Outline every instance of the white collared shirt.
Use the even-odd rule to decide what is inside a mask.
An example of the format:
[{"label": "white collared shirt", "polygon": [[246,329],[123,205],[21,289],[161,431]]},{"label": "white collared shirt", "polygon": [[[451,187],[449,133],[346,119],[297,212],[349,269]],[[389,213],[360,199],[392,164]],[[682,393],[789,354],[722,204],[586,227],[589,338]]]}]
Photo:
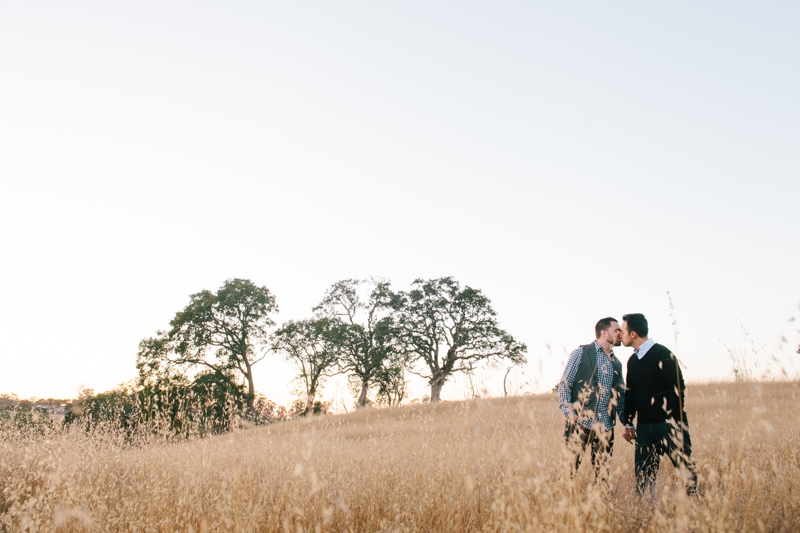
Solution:
[{"label": "white collared shirt", "polygon": [[655,341],[649,338],[636,350],[634,352],[640,360],[644,357],[649,350],[651,348],[655,345]]}]

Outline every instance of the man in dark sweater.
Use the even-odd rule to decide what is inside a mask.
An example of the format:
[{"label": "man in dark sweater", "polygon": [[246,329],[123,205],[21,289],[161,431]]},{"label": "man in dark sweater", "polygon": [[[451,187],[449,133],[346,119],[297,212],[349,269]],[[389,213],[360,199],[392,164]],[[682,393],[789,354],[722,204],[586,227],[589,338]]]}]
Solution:
[{"label": "man in dark sweater", "polygon": [[[648,339],[648,323],[643,314],[623,315],[622,334],[622,343],[635,349],[627,364],[627,387],[623,422],[625,426],[624,437],[629,443],[635,439],[635,469],[638,490],[640,495],[653,486],[659,468],[661,457],[666,454],[685,479],[687,494],[695,494],[697,486],[697,477],[695,465],[691,458],[691,444],[688,421],[684,409],[684,380],[676,357],[669,349]],[[637,420],[636,430],[633,426],[635,416]]]}]

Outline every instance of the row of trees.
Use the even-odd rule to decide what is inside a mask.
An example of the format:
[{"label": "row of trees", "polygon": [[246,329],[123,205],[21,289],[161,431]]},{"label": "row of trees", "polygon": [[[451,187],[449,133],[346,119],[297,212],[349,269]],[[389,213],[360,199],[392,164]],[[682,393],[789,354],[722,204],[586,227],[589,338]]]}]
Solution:
[{"label": "row of trees", "polygon": [[393,291],[388,280],[376,279],[362,280],[346,279],[332,285],[308,318],[277,325],[273,317],[279,312],[276,298],[268,288],[243,279],[229,279],[215,293],[207,290],[191,295],[189,304],[172,319],[169,328],[141,341],[137,358],[139,388],[163,389],[166,383],[181,383],[187,387],[205,386],[224,391],[243,382],[245,407],[255,414],[256,399],[253,367],[270,354],[279,354],[295,364],[298,370],[297,381],[305,395],[305,413],[313,408],[317,393],[325,379],[335,374],[346,373],[358,396],[357,407],[364,407],[371,390],[382,403],[398,404],[405,395],[405,371],[428,379],[431,402],[439,402],[442,388],[449,378],[459,372],[471,372],[478,362],[489,359],[505,359],[517,364],[525,361],[526,346],[499,327],[490,301],[480,290],[462,286],[450,276],[436,279],[414,281],[409,291]]}]

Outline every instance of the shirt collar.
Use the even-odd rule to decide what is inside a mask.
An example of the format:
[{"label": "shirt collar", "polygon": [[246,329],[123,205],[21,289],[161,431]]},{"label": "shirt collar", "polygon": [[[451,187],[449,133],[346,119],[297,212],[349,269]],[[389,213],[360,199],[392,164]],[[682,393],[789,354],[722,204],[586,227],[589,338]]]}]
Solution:
[{"label": "shirt collar", "polygon": [[[598,353],[602,352],[605,354],[604,350],[597,340],[594,341],[595,348]],[[612,347],[611,352],[606,356],[610,357],[614,355]]]},{"label": "shirt collar", "polygon": [[638,359],[642,359],[646,354],[649,350],[651,348],[655,345],[655,341],[649,338],[636,350],[633,351],[637,355]]}]

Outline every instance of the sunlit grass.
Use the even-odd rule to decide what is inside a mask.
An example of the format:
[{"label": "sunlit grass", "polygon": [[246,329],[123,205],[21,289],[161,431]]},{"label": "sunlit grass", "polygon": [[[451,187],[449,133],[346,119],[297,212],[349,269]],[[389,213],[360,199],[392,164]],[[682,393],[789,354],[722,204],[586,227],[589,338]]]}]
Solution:
[{"label": "sunlit grass", "polygon": [[616,531],[800,531],[800,385],[796,382],[751,383],[688,385],[687,409],[704,496],[694,499],[686,497],[669,461],[665,461],[658,481],[656,502],[638,500],[633,477],[633,447],[618,436],[608,485],[592,483],[591,468],[583,467],[574,480],[568,477],[562,440],[563,421],[554,395],[546,395],[407,406],[285,422],[182,443],[151,442],[131,448],[116,432],[99,430],[89,436],[78,432],[51,432],[33,439],[17,431],[4,430],[0,453],[0,531]]}]

